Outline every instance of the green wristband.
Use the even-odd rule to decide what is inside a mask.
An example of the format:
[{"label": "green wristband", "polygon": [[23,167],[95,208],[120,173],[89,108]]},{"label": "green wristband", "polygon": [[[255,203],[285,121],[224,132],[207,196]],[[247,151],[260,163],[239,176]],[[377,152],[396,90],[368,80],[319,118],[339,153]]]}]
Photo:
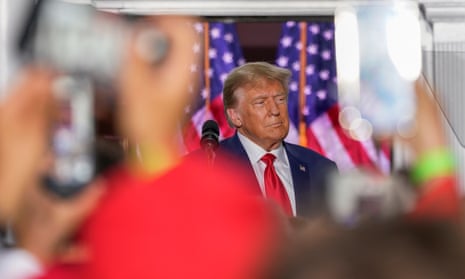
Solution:
[{"label": "green wristband", "polygon": [[422,155],[418,161],[414,166],[411,172],[411,178],[414,183],[418,185],[423,183],[435,177],[453,174],[455,169],[455,165],[453,157],[451,153],[448,149],[444,148],[442,149],[434,150]]}]

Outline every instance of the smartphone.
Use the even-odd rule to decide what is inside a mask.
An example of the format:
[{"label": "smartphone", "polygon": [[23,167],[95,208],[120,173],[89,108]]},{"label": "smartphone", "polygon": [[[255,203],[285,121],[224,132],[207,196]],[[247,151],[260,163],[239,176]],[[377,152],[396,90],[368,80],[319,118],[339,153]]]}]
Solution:
[{"label": "smartphone", "polygon": [[416,196],[415,191],[404,177],[399,175],[387,176],[382,176],[361,170],[355,170],[344,174],[332,176],[326,196],[332,218],[337,222],[344,225],[352,226],[367,220],[381,220],[404,214],[412,209],[415,203]]},{"label": "smartphone", "polygon": [[95,138],[93,110],[93,93],[92,84],[89,79],[72,76],[60,76],[54,83],[54,92],[58,107],[50,138],[51,156],[49,168],[45,178],[45,186],[54,193],[62,197],[68,197],[72,196],[81,190],[92,181],[96,173]]},{"label": "smartphone", "polygon": [[43,65],[67,74],[88,76],[95,82],[108,87],[113,86],[121,68],[130,40],[134,36],[137,45],[136,50],[141,58],[156,66],[166,57],[169,47],[169,42],[165,35],[151,25],[144,27],[142,18],[134,16],[130,17],[98,11],[90,5],[75,4],[54,0],[39,0],[37,4],[32,7],[18,42],[18,50],[25,63],[31,63]]},{"label": "smartphone", "polygon": [[339,97],[342,106],[341,123],[356,139],[360,131],[365,130],[362,140],[369,139],[370,134],[381,135],[406,134],[413,124],[415,108],[414,82],[419,77],[421,70],[421,36],[418,5],[410,0],[398,3],[382,2],[364,3],[340,8],[336,13],[335,21],[336,31],[336,45]]}]

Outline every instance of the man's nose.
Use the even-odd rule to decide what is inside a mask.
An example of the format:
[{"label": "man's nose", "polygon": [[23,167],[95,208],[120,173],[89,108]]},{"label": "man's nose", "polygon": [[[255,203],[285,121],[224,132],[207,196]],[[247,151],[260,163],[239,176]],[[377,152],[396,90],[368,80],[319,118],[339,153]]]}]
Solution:
[{"label": "man's nose", "polygon": [[270,100],[270,102],[268,102],[268,110],[271,115],[279,115],[280,113],[279,106],[275,100]]}]

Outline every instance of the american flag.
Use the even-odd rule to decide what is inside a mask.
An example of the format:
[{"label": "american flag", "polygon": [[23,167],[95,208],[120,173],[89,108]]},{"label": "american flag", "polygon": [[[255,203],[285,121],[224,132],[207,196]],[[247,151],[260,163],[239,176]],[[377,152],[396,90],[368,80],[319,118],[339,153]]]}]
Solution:
[{"label": "american flag", "polygon": [[[195,105],[186,109],[186,112],[190,114],[190,120],[184,130],[184,144],[187,151],[191,151],[199,148],[199,142],[201,134],[201,127],[206,120],[212,119],[219,123],[220,131],[220,138],[226,138],[232,136],[234,132],[233,128],[229,127],[224,113],[222,97],[222,93],[223,83],[231,70],[245,62],[236,29],[234,24],[216,23],[196,23],[194,27],[199,34],[206,39],[204,42],[193,45],[194,52],[204,52],[203,54],[207,60],[201,65],[192,65],[191,70],[195,74],[201,75],[201,89],[200,96]],[[204,33],[205,31],[209,34]]]},{"label": "american flag", "polygon": [[289,112],[292,125],[291,130],[287,140],[291,142],[299,142],[333,160],[341,171],[349,170],[360,166],[364,166],[388,174],[390,170],[389,149],[385,146],[376,148],[373,140],[357,141],[348,136],[339,123],[339,113],[340,109],[337,100],[336,60],[335,54],[334,29],[334,24],[330,22],[322,22],[318,23],[289,21],[283,24],[283,29],[278,50],[277,65],[288,69],[293,73],[289,86]]}]

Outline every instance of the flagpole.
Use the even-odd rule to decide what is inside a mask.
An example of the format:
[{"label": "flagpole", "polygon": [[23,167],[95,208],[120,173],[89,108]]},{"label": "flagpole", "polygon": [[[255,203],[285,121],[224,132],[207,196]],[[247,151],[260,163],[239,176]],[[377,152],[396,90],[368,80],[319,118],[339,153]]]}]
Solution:
[{"label": "flagpole", "polygon": [[203,25],[204,33],[203,31],[204,37],[204,53],[203,51],[204,57],[204,80],[206,93],[205,100],[205,105],[206,111],[210,112],[210,102],[211,102],[210,98],[211,94],[210,77],[209,75],[210,69],[209,48],[210,50],[209,29],[209,23],[204,21]]},{"label": "flagpole", "polygon": [[299,86],[299,144],[302,146],[307,146],[306,125],[305,117],[303,113],[306,105],[306,97],[305,93],[306,79],[306,71],[305,71],[307,64],[306,46],[307,46],[307,22],[300,22],[300,41],[301,45],[300,54],[300,73],[299,71],[300,76],[299,81],[300,81]]}]

